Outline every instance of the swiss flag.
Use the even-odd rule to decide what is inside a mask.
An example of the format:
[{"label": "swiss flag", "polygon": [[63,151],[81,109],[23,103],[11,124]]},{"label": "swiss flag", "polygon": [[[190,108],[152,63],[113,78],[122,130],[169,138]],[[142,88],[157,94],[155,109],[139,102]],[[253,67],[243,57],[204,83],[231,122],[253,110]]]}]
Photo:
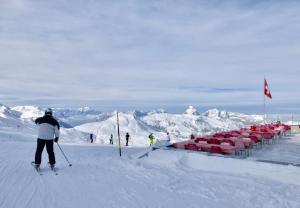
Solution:
[{"label": "swiss flag", "polygon": [[272,99],[272,96],[270,90],[268,86],[268,84],[265,78],[264,80],[264,92],[265,96],[269,97],[268,98]]}]

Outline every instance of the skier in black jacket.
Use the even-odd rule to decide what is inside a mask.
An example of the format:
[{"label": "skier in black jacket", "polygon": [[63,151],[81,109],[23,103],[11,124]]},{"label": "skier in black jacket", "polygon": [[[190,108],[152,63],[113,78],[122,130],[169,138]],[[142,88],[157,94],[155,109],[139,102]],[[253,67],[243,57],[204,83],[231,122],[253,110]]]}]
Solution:
[{"label": "skier in black jacket", "polygon": [[126,146],[128,146],[129,138],[130,136],[128,132],[126,134]]},{"label": "skier in black jacket", "polygon": [[93,143],[93,137],[94,139],[92,132],[90,135],[90,142]]},{"label": "skier in black jacket", "polygon": [[52,169],[53,167],[54,169],[55,162],[56,164],[53,148],[53,142],[58,142],[59,138],[59,134],[60,126],[58,122],[52,115],[52,110],[53,109],[49,108],[45,110],[45,115],[36,119],[35,122],[38,126],[38,133],[37,146],[35,156],[35,165],[38,169],[41,163],[41,158],[44,147],[46,144],[46,148],[49,158],[49,163]]}]

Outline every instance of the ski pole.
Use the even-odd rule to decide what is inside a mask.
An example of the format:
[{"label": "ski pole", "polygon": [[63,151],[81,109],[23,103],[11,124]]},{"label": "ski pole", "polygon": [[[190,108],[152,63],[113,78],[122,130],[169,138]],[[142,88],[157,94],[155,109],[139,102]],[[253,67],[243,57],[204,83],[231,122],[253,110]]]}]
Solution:
[{"label": "ski pole", "polygon": [[64,157],[68,163],[71,168],[72,165],[69,161],[62,149],[58,143],[56,143],[58,146]]}]

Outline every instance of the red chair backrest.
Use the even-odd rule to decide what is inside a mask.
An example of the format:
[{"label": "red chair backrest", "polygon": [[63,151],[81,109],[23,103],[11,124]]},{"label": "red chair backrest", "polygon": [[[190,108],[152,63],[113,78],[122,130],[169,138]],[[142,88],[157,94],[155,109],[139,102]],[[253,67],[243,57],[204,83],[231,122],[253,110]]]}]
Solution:
[{"label": "red chair backrest", "polygon": [[190,143],[186,145],[185,144],[185,149],[196,151],[197,151],[201,148],[199,147],[195,144]]},{"label": "red chair backrest", "polygon": [[250,135],[249,138],[255,143],[259,142],[258,141],[258,137],[254,135]]},{"label": "red chair backrest", "polygon": [[225,139],[222,141],[228,143],[232,146],[234,146],[234,142],[232,140],[228,139]]},{"label": "red chair backrest", "polygon": [[222,153],[222,148],[219,146],[212,146],[211,149],[211,153],[223,154]]},{"label": "red chair backrest", "polygon": [[208,140],[208,143],[211,144],[218,144],[218,145],[222,142],[216,138],[212,138]]},{"label": "red chair backrest", "polygon": [[195,139],[195,143],[198,143],[200,141],[207,141],[205,138],[199,137]]}]

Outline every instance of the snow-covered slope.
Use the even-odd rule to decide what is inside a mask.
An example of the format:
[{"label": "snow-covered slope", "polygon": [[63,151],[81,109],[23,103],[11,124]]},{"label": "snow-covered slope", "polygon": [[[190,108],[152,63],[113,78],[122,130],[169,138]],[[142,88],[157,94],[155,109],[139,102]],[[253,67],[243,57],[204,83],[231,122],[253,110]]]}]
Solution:
[{"label": "snow-covered slope", "polygon": [[[102,118],[106,118],[106,114],[102,113],[99,111],[94,110],[87,107],[83,107],[83,108],[74,109],[64,108],[53,108],[54,116],[62,122],[66,127],[71,128],[69,127],[80,125],[85,123],[98,121],[104,119]],[[39,107],[33,106],[16,106],[11,109],[18,112],[22,115],[20,117],[25,120],[34,120],[34,119],[43,115],[45,109]]]},{"label": "snow-covered slope", "polygon": [[[121,159],[117,148],[113,146],[87,144],[83,145],[61,145],[73,165],[69,167],[55,144],[55,149],[58,171],[58,175],[54,175],[47,166],[47,156],[44,155],[41,167],[43,176],[37,175],[30,164],[34,157],[35,142],[24,142],[20,141],[8,142],[0,140],[0,146],[6,146],[0,149],[0,208],[79,208],[84,207],[95,208],[99,207],[126,208],[155,208],[159,207],[174,208],[190,207],[195,208],[201,207],[212,208],[258,208],[262,207],[269,208],[300,208],[300,168],[292,166],[286,166],[256,162],[256,161],[207,156],[194,152],[156,150],[143,159],[137,159],[138,156],[145,152],[146,148],[123,148]],[[297,144],[299,149],[300,136]]]},{"label": "snow-covered slope", "polygon": [[14,110],[13,110],[7,106],[3,105],[0,104],[0,138],[2,141],[7,140],[20,140],[26,138],[28,138],[30,134],[32,136],[35,131],[35,133],[37,132],[33,129],[33,125],[27,125],[21,118],[21,113]]},{"label": "snow-covered slope", "polygon": [[13,119],[11,120],[15,119],[18,119],[20,117],[20,113],[11,109],[7,106],[0,104],[0,119],[2,120],[6,119],[8,120]]},{"label": "snow-covered slope", "polygon": [[[165,134],[154,127],[145,123],[141,120],[140,113],[135,111],[136,112],[120,113],[119,112],[120,133],[123,144],[125,141],[125,136],[127,132],[132,136],[129,141],[129,145],[140,146],[146,146],[149,144],[148,140],[148,136],[150,132],[155,132],[157,137],[162,138],[163,136]],[[75,127],[75,129],[88,133],[93,133],[96,137],[96,143],[109,143],[109,139],[111,134],[113,134],[115,143],[117,140],[117,119],[116,112],[110,114],[107,119],[97,122],[89,123]]]},{"label": "snow-covered slope", "polygon": [[0,127],[7,127],[21,125],[22,123],[22,121],[20,119],[21,114],[18,112],[13,110],[7,106],[0,104],[0,122],[2,125]]},{"label": "snow-covered slope", "polygon": [[[0,105],[0,122],[3,124],[0,128],[0,135],[3,140],[35,140],[37,135],[37,128],[35,124],[34,125],[34,120],[38,117],[44,115],[44,109],[38,107],[32,106],[19,106],[11,108],[7,106]],[[79,131],[73,128],[69,128],[69,124],[60,121],[61,127],[62,125],[61,132],[61,138],[63,142],[72,142],[79,143],[86,142],[87,134]],[[63,128],[67,126],[68,128]]]}]

